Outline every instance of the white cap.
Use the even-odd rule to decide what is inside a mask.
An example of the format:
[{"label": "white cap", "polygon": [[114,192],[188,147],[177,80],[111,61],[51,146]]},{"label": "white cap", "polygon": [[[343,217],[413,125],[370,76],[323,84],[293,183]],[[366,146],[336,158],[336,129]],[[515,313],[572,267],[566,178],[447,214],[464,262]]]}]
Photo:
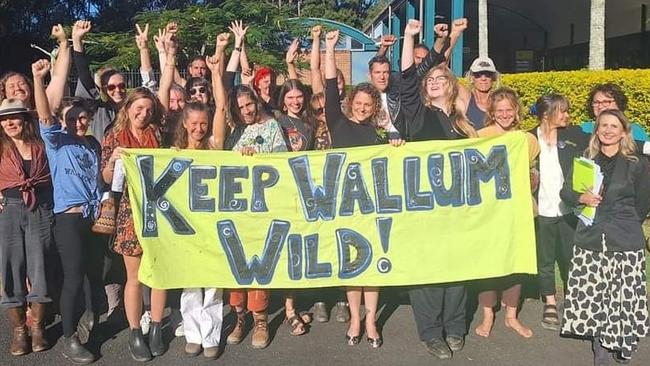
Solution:
[{"label": "white cap", "polygon": [[493,61],[488,57],[480,57],[475,59],[472,63],[469,70],[473,73],[485,72],[489,72],[496,73],[497,71]]}]

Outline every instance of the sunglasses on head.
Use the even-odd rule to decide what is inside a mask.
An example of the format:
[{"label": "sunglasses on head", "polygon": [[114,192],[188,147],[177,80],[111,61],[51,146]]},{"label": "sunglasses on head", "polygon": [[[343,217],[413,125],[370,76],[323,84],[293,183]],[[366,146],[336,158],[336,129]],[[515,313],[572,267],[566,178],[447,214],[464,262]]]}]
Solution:
[{"label": "sunglasses on head", "polygon": [[203,86],[198,86],[200,87],[193,87],[189,90],[190,94],[191,95],[195,95],[196,93],[200,93],[204,94],[207,92],[207,88]]},{"label": "sunglasses on head", "polygon": [[121,83],[117,84],[108,84],[105,88],[109,91],[114,91],[115,89],[124,90],[126,89],[126,85],[124,83]]}]

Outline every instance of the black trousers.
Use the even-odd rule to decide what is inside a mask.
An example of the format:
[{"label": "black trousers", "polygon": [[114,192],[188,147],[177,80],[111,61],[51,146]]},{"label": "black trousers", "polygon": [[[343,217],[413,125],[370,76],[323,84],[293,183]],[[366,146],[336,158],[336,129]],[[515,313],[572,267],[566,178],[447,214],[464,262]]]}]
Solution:
[{"label": "black trousers", "polygon": [[440,285],[430,285],[413,287],[409,289],[409,296],[420,340],[426,342],[433,339],[451,335],[463,337],[466,333],[466,314],[467,292],[465,286],[457,284],[444,284]]},{"label": "black trousers", "polygon": [[[101,258],[103,258],[103,251],[102,242],[98,236],[90,231],[93,223],[92,218],[84,218],[81,213],[63,213],[55,215],[54,235],[63,273],[63,280],[60,303],[63,331],[64,336],[69,337],[73,335],[76,330],[84,305],[85,299],[82,292],[85,278],[87,275],[91,294],[100,294],[103,289]],[[91,295],[91,301],[95,303],[93,307],[98,306],[101,301],[99,297]]]},{"label": "black trousers", "polygon": [[538,216],[535,221],[536,227],[537,260],[538,272],[538,282],[540,295],[545,296],[554,295],[556,292],[555,277],[555,262],[557,261],[563,283],[566,283],[569,265],[572,255],[574,233],[577,223],[576,215],[570,214],[559,217],[546,217]]}]

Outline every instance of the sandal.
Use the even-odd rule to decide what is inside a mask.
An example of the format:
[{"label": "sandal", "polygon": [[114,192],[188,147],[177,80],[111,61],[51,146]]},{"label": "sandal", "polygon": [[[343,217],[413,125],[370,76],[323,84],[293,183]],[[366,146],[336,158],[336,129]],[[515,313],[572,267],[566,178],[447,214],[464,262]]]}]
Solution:
[{"label": "sandal", "polygon": [[558,313],[557,305],[552,305],[546,304],[548,305],[544,305],[541,326],[546,329],[557,331],[560,324]]},{"label": "sandal", "polygon": [[305,319],[305,314],[295,314],[287,318],[287,325],[289,326],[290,330],[289,334],[293,336],[298,336],[306,334],[308,331],[307,325],[311,320],[310,316]]}]

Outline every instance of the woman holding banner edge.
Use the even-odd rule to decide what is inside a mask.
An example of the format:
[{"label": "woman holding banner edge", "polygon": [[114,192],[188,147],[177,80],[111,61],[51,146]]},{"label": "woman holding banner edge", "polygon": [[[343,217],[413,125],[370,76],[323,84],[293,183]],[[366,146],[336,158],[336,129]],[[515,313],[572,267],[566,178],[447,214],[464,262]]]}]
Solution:
[{"label": "woman holding banner edge", "polygon": [[[122,255],[125,264],[127,279],[124,289],[124,303],[130,331],[128,345],[133,359],[141,362],[148,361],[154,356],[162,355],[165,351],[162,335],[162,320],[166,299],[166,291],[161,289],[151,289],[151,314],[152,320],[149,335],[149,346],[145,342],[140,325],[142,309],[142,289],[138,276],[142,250],[136,234],[125,180],[124,193],[120,200],[116,221],[117,231],[113,249],[117,253]],[[103,179],[108,184],[112,183],[116,161],[121,158],[125,148],[160,148],[161,137],[159,128],[162,107],[154,94],[147,88],[137,88],[128,94],[118,113],[114,126],[107,132],[102,143],[102,153],[101,162]]]}]

